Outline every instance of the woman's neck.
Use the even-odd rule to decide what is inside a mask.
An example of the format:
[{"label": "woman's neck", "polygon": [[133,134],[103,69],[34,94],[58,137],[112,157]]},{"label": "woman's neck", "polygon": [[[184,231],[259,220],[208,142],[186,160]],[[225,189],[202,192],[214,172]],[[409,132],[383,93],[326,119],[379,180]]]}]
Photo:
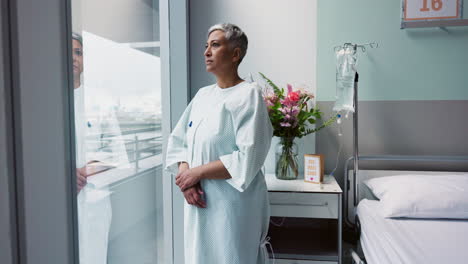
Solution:
[{"label": "woman's neck", "polygon": [[80,87],[81,85],[81,81],[78,79],[77,81],[75,78],[74,83],[74,89],[76,89]]},{"label": "woman's neck", "polygon": [[217,85],[221,88],[226,88],[234,86],[242,82],[243,80],[241,79],[236,71],[235,73],[231,73],[222,75],[217,75]]}]

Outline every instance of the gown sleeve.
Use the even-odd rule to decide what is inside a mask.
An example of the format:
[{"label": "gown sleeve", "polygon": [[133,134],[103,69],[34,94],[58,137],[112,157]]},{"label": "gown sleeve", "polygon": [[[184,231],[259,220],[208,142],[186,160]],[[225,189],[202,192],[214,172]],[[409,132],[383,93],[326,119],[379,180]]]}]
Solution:
[{"label": "gown sleeve", "polygon": [[245,100],[232,111],[232,116],[235,132],[235,142],[238,149],[227,155],[220,156],[221,161],[232,177],[226,181],[236,189],[241,192],[245,191],[258,173],[263,165],[269,150],[273,133],[271,122],[268,115],[267,109],[260,91],[255,87],[250,90]]},{"label": "gown sleeve", "polygon": [[177,124],[173,130],[168,140],[167,150],[166,154],[165,165],[165,171],[172,173],[174,175],[178,173],[178,162],[187,162],[187,147],[186,134],[192,106],[194,100],[192,100],[183,113]]}]

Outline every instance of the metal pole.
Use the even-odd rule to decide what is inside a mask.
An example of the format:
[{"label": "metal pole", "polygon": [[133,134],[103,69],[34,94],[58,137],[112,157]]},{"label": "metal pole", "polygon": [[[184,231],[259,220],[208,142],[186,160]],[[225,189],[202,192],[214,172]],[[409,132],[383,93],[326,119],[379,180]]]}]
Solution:
[{"label": "metal pole", "polygon": [[135,133],[134,140],[134,151],[135,167],[135,171],[138,172],[139,166],[139,142],[138,137]]},{"label": "metal pole", "polygon": [[[354,183],[356,186],[357,182],[358,160],[359,147],[358,144],[358,83],[359,75],[356,71],[355,77],[354,88],[354,104],[353,125],[353,136],[354,158],[354,166],[353,173]],[[355,202],[359,199],[356,199],[358,194],[354,191],[354,204],[356,207],[357,203]]]}]

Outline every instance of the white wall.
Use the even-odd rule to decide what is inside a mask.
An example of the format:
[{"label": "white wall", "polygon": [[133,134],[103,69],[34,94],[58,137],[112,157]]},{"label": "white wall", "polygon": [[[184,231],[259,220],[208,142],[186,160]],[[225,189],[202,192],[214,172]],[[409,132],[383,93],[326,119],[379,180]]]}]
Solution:
[{"label": "white wall", "polygon": [[[245,0],[197,0],[189,1],[190,29],[190,81],[192,96],[202,87],[215,82],[214,77],[205,71],[203,55],[207,31],[210,26],[217,23],[227,22],[236,24],[245,31],[249,39],[249,47],[246,56],[239,69],[241,77],[246,77],[251,73],[256,77],[260,71],[278,84],[284,87],[286,83],[308,85],[315,94],[316,82],[316,60],[317,0],[257,0],[253,1]],[[298,141],[300,147],[299,160],[302,172],[303,153],[315,153],[315,135],[310,135]],[[274,172],[274,157],[271,150],[266,162],[267,172]]]}]

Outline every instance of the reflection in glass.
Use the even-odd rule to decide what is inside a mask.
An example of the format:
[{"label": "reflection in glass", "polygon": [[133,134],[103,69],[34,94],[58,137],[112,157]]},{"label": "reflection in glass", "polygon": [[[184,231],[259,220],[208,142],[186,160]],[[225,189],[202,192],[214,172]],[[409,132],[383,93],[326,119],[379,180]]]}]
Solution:
[{"label": "reflection in glass", "polygon": [[[133,0],[109,1],[74,0],[72,4],[73,24],[73,51],[75,122],[77,197],[80,263],[84,264],[149,263],[157,263],[156,249],[162,238],[162,234],[157,234],[157,225],[162,219],[160,203],[163,194],[159,193],[162,158],[161,111],[161,88],[159,48],[159,18],[157,1]],[[105,4],[110,8],[100,8]]]}]

